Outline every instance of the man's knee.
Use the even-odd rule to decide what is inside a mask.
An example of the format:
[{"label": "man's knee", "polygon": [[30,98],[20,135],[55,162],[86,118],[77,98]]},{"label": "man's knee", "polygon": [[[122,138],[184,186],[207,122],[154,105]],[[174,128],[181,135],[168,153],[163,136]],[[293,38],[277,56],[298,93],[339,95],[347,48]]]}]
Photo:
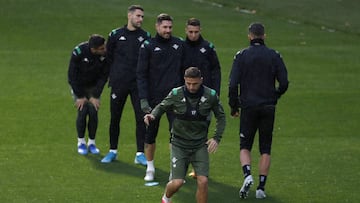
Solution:
[{"label": "man's knee", "polygon": [[145,139],[145,144],[154,144],[156,140],[155,137],[156,136],[153,136],[146,134]]},{"label": "man's knee", "polygon": [[208,183],[208,177],[204,176],[197,176],[197,183],[199,187],[207,187]]},{"label": "man's knee", "polygon": [[261,155],[266,154],[270,155],[271,153],[271,147],[267,147],[269,148],[260,148],[260,153]]},{"label": "man's knee", "polygon": [[174,179],[170,181],[169,181],[168,185],[170,185],[174,186],[175,189],[176,187],[176,191],[184,184],[184,180],[182,179]]}]

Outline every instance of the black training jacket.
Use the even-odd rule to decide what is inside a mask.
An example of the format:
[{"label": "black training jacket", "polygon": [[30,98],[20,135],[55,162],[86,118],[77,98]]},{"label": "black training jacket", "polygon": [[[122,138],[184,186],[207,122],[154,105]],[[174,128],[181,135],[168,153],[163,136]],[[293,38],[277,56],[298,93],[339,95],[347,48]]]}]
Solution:
[{"label": "black training jacket", "polygon": [[154,104],[161,101],[170,92],[172,88],[179,86],[183,84],[183,74],[182,72],[183,68],[182,64],[183,56],[183,42],[180,38],[172,37],[169,39],[164,39],[157,34],[155,37],[144,42],[140,49],[140,50],[137,68],[137,81],[140,99],[148,99],[150,103]]},{"label": "black training jacket", "polygon": [[110,65],[109,84],[112,88],[120,88],[125,85],[126,86],[132,83],[136,84],[136,74],[137,62],[139,53],[139,49],[142,43],[146,40],[150,38],[150,33],[140,29],[133,31],[128,30],[126,24],[124,27],[112,30],[109,35],[107,43],[107,59]]},{"label": "black training jacket", "polygon": [[[245,108],[263,105],[276,105],[278,98],[283,94],[284,94],[288,87],[287,69],[280,54],[274,50],[266,47],[262,39],[256,39],[251,41],[249,47],[240,51],[235,55],[230,76],[229,89],[229,104],[231,108],[239,108],[237,107]],[[240,94],[238,97],[239,87],[240,84]],[[275,84],[277,80],[278,85]]]},{"label": "black training jacket", "polygon": [[95,87],[94,92],[92,92],[92,97],[99,98],[102,92],[104,86],[107,81],[108,69],[105,58],[104,56],[96,55],[92,54],[90,50],[88,42],[84,42],[76,46],[73,51],[71,57],[69,65],[68,74],[68,81],[75,95],[80,98],[86,96],[85,90],[90,88]]},{"label": "black training jacket", "polygon": [[220,92],[221,76],[220,65],[215,48],[213,44],[205,40],[201,37],[196,41],[191,41],[187,38],[185,41],[185,55],[183,65],[185,69],[189,67],[198,67],[202,73],[203,81],[204,85],[216,90],[218,95]]}]

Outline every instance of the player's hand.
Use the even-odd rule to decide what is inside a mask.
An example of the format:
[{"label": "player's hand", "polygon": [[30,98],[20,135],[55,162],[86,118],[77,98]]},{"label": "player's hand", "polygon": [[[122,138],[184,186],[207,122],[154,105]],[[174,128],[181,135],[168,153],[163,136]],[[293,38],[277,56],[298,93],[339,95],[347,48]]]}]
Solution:
[{"label": "player's hand", "polygon": [[239,117],[240,113],[239,114],[239,109],[237,108],[231,108],[231,116],[234,117]]},{"label": "player's hand", "polygon": [[146,126],[149,126],[150,125],[150,121],[154,120],[156,118],[151,114],[146,114],[144,117],[144,124],[145,122]]},{"label": "player's hand", "polygon": [[77,98],[75,104],[76,108],[81,111],[82,111],[83,107],[87,101],[88,100],[84,97],[85,98]]},{"label": "player's hand", "polygon": [[149,104],[147,99],[142,99],[140,100],[141,110],[145,113],[150,113],[152,109]]},{"label": "player's hand", "polygon": [[94,107],[97,112],[100,107],[100,100],[96,98],[92,97],[91,96],[90,100],[89,100]]},{"label": "player's hand", "polygon": [[218,147],[218,142],[214,139],[212,138],[208,140],[206,144],[208,145],[208,152],[211,153],[215,153]]}]

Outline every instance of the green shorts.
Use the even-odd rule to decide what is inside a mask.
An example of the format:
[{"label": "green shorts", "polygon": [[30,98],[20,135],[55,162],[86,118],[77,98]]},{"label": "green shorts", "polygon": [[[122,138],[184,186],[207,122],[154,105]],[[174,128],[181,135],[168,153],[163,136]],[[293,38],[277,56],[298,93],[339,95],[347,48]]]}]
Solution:
[{"label": "green shorts", "polygon": [[203,147],[195,149],[186,149],[172,145],[170,159],[171,157],[170,163],[171,165],[170,180],[175,179],[185,179],[189,164],[192,164],[194,170],[198,177],[199,176],[204,176],[208,177],[209,173],[209,157],[207,149],[207,145],[204,145]]}]

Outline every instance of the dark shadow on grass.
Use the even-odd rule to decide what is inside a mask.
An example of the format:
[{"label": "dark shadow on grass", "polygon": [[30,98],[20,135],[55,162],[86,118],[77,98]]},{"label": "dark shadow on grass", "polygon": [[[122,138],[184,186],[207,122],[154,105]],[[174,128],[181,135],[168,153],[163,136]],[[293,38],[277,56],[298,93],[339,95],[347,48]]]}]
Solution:
[{"label": "dark shadow on grass", "polygon": [[[110,163],[101,163],[101,158],[100,160],[101,155],[92,155],[90,154],[85,157],[93,164],[94,168],[98,170],[102,170],[110,173],[119,174],[123,174],[143,179],[144,175],[145,175],[146,167],[141,165],[137,165],[133,163],[130,164],[126,162],[124,162],[120,160],[115,160]],[[164,171],[158,168],[156,168],[156,172],[155,181],[159,182],[161,186],[162,185],[166,184],[168,180],[169,175],[169,171]]]},{"label": "dark shadow on grass", "polygon": [[[255,199],[255,193],[256,187],[253,186],[250,190],[249,197],[244,200],[239,198],[239,192],[240,186],[234,186],[221,183],[209,178],[208,197],[208,203],[222,203],[255,202],[262,202],[266,201],[268,203],[270,202],[275,203],[280,203],[282,202],[275,197],[268,196],[266,199]],[[174,199],[177,202],[196,202],[195,194],[197,189],[197,184],[195,179],[187,178],[185,183],[179,191],[175,194]]]}]

